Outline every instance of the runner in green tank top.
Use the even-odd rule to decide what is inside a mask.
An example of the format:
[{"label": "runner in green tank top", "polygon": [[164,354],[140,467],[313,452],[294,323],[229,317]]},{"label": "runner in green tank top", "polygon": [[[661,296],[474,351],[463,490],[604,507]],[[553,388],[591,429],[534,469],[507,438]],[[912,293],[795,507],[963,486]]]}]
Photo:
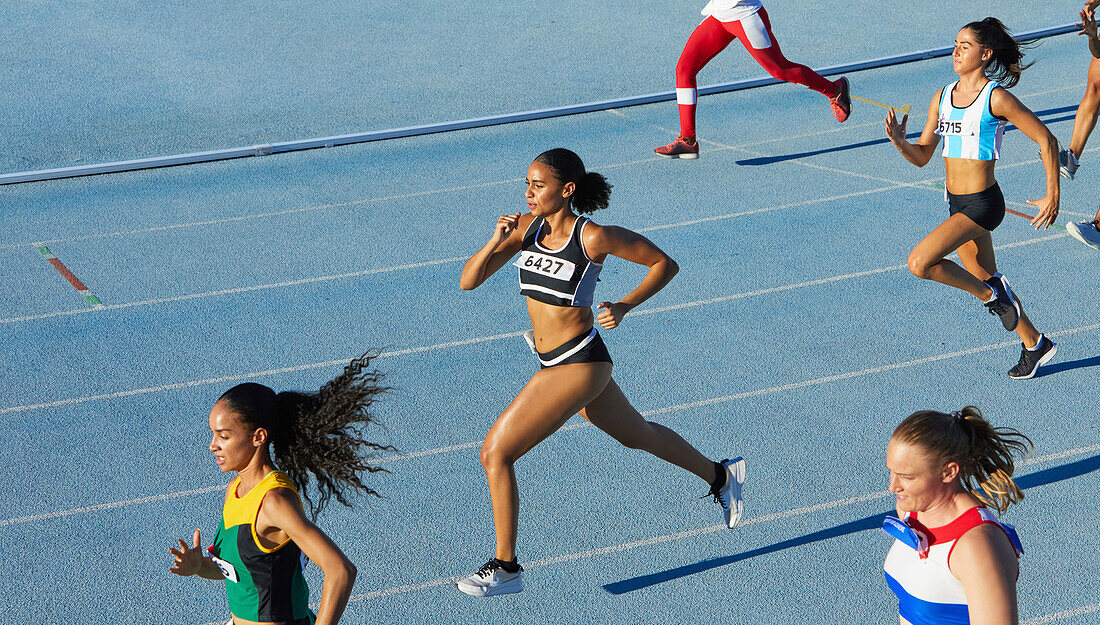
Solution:
[{"label": "runner in green tank top", "polygon": [[[352,361],[341,375],[313,394],[278,392],[257,383],[238,384],[221,396],[210,412],[209,425],[213,435],[209,448],[222,472],[237,471],[238,477],[227,486],[222,517],[213,543],[204,553],[199,529],[195,530],[191,546],[181,539],[178,548],[168,549],[175,559],[170,572],[183,576],[197,575],[206,579],[224,580],[233,624],[331,625],[337,623],[347,604],[357,569],[313,520],[332,497],[347,506],[343,490],[347,485],[377,496],[376,492],[361,482],[361,474],[384,470],[370,465],[361,451],[393,450],[365,440],[352,424],[374,422],[367,409],[377,395],[389,389],[379,385],[381,374],[366,368],[371,356],[365,355]],[[325,574],[317,615],[309,609],[309,592],[301,570],[308,556]],[[319,499],[315,504],[304,488],[311,474],[318,485]],[[310,503],[310,515],[306,516],[299,493]],[[287,472],[276,469],[272,453]]]}]

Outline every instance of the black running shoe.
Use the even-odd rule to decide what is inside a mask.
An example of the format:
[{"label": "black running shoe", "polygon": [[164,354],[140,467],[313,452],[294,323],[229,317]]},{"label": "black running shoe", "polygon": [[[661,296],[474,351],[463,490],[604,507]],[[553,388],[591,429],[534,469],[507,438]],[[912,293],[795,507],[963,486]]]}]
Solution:
[{"label": "black running shoe", "polygon": [[1016,329],[1022,312],[1022,308],[1018,299],[1010,288],[1007,279],[1002,275],[998,275],[984,282],[995,292],[995,299],[985,304],[990,313],[1000,318],[1006,331],[1012,331]]},{"label": "black running shoe", "polygon": [[1019,363],[1010,370],[1008,374],[1012,379],[1030,379],[1034,377],[1039,367],[1045,364],[1052,359],[1056,352],[1056,344],[1041,334],[1038,349],[1033,351],[1023,347]]}]

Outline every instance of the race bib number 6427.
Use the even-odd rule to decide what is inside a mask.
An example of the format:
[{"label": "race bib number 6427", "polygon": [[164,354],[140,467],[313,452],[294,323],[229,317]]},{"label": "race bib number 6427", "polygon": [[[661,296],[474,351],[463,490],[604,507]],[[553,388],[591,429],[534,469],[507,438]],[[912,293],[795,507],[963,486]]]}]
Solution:
[{"label": "race bib number 6427", "polygon": [[556,258],[545,254],[525,250],[521,252],[514,265],[523,270],[529,271],[544,275],[560,280],[566,281],[571,278],[576,267],[574,263]]}]

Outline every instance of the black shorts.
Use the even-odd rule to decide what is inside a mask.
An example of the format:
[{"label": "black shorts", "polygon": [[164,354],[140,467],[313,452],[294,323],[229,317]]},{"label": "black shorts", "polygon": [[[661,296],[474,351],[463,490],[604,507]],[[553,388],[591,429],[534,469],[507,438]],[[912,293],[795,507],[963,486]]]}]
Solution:
[{"label": "black shorts", "polygon": [[996,181],[992,186],[983,191],[969,194],[956,195],[949,192],[947,194],[951,215],[961,213],[986,230],[992,231],[1003,221],[1006,211],[1005,199]]},{"label": "black shorts", "polygon": [[611,357],[601,337],[594,327],[589,331],[581,334],[547,353],[536,352],[540,362],[541,368],[567,364],[603,362],[612,363]]}]

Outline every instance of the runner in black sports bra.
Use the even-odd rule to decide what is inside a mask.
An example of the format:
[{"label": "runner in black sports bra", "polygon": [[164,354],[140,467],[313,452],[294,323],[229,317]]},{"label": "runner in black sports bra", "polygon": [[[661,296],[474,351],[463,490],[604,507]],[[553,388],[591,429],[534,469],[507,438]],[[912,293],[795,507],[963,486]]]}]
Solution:
[{"label": "runner in black sports bra", "polygon": [[[515,556],[518,516],[518,490],[512,464],[578,413],[627,447],[644,450],[693,473],[712,485],[710,492],[723,509],[726,523],[731,529],[741,520],[741,490],[746,466],[742,458],[713,463],[671,429],[645,420],[631,405],[611,377],[612,361],[594,326],[597,321],[604,329],[616,328],[625,314],[664,287],[679,269],[673,260],[644,237],[623,228],[598,225],[574,212],[587,213],[606,207],[611,189],[602,175],[586,171],[578,155],[561,148],[542,153],[528,169],[526,199],[530,213],[501,216],[490,241],[465,264],[460,281],[462,289],[474,289],[518,254],[516,263],[533,328],[526,337],[543,366],[498,418],[485,437],[480,455],[489,483],[497,541],[495,556],[479,570],[456,583],[461,591],[478,597],[522,591],[522,570]],[[640,285],[616,303],[600,302],[600,315],[592,315],[593,291],[602,264],[609,255],[650,267]]]}]

